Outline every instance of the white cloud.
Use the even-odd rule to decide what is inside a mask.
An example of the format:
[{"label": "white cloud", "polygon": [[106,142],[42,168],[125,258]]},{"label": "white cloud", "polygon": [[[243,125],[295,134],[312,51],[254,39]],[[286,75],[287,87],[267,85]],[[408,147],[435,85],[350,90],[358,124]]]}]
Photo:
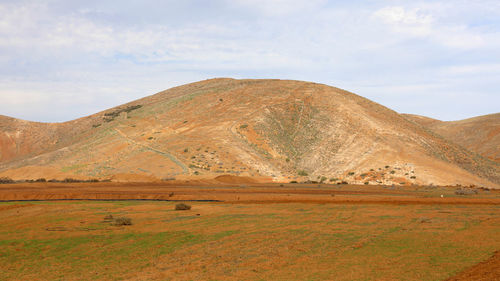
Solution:
[{"label": "white cloud", "polygon": [[415,8],[417,9],[408,10],[403,7],[396,6],[394,7],[386,7],[376,11],[375,16],[379,17],[385,22],[390,24],[427,26],[431,24],[433,20],[432,16],[421,11],[421,9]]},{"label": "white cloud", "polygon": [[[424,10],[419,8],[407,8],[399,6],[392,7],[386,7],[375,11],[373,15],[380,20],[391,27],[393,31],[412,37],[419,37],[428,39],[447,47],[465,49],[477,48],[485,45],[486,41],[483,34],[476,33],[463,24],[440,21],[439,17],[433,15],[443,12],[443,5],[436,5],[432,6],[428,6],[428,10]],[[437,7],[437,12],[431,9]]]},{"label": "white cloud", "polygon": [[289,15],[295,13],[309,11],[316,8],[321,7],[328,2],[325,0],[228,0],[227,3],[231,5],[236,5],[242,8],[257,11],[261,13],[266,16],[282,16]]},{"label": "white cloud", "polygon": [[[259,78],[288,78],[321,82],[359,92],[377,100],[371,93],[384,97],[384,93],[413,96],[424,89],[412,85],[440,85],[439,89],[433,88],[433,93],[457,91],[465,87],[473,91],[472,85],[490,85],[480,89],[489,94],[488,105],[497,94],[499,70],[494,65],[500,64],[500,34],[496,6],[480,1],[468,4],[445,1],[398,1],[398,6],[388,6],[389,1],[378,1],[362,5],[357,2],[314,0],[242,0],[191,1],[165,1],[151,8],[126,2],[118,8],[100,1],[93,2],[52,0],[46,4],[41,1],[27,1],[0,4],[0,113],[40,120],[70,119],[141,97],[172,86],[212,77]],[[35,100],[41,96],[36,114],[23,105]],[[57,103],[62,108],[79,108],[56,113],[50,110],[50,103]],[[152,14],[160,15],[152,20]],[[462,102],[458,97],[453,102]]]}]

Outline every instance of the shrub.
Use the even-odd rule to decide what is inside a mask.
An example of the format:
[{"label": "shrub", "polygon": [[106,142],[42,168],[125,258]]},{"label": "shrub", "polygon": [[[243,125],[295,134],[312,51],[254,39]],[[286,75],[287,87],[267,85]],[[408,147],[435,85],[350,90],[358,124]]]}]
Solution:
[{"label": "shrub", "polygon": [[367,181],[363,183],[366,185],[368,185],[370,183]]},{"label": "shrub", "polygon": [[188,148],[185,148],[184,151],[184,153],[187,153],[188,152]]},{"label": "shrub", "polygon": [[10,179],[12,178],[6,177],[1,177],[0,180],[0,184],[7,184],[14,183],[14,180]]},{"label": "shrub", "polygon": [[391,174],[395,174],[395,171],[393,170],[390,171]]},{"label": "shrub", "polygon": [[125,217],[121,217],[114,219],[113,225],[117,226],[132,225],[132,221],[131,218]]},{"label": "shrub", "polygon": [[416,179],[416,176],[411,176],[410,179]]},{"label": "shrub", "polygon": [[44,178],[38,178],[40,179],[36,179],[35,182],[46,182],[46,179]]},{"label": "shrub", "polygon": [[469,188],[460,188],[455,191],[456,196],[457,195],[470,195],[477,194],[478,192],[477,190]]},{"label": "shrub", "polygon": [[420,223],[431,223],[431,219],[427,218],[419,218]]},{"label": "shrub", "polygon": [[242,124],[240,127],[240,129],[244,129],[248,127],[248,125],[246,124]]},{"label": "shrub", "polygon": [[289,182],[293,184],[299,183],[295,180],[293,180],[291,181]]},{"label": "shrub", "polygon": [[80,182],[82,181],[77,179],[71,178],[66,178],[62,181],[65,183],[75,183]]},{"label": "shrub", "polygon": [[298,173],[299,176],[308,176],[308,173],[307,172],[303,170],[299,170]]},{"label": "shrub", "polygon": [[178,203],[180,204],[176,204],[175,209],[176,210],[190,210],[191,208],[191,206],[184,203]]},{"label": "shrub", "polygon": [[355,174],[354,172],[349,172],[348,175],[351,176]]},{"label": "shrub", "polygon": [[104,116],[103,120],[106,122],[111,122],[123,112],[129,113],[134,110],[138,109],[142,107],[142,105],[137,105],[133,106],[129,106],[126,108],[118,109],[112,112],[105,113]]}]

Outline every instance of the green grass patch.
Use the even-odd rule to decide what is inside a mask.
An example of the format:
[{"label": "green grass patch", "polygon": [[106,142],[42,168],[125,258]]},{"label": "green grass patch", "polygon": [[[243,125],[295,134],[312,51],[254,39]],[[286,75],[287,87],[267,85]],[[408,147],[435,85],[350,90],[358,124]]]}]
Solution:
[{"label": "green grass patch", "polygon": [[[170,231],[172,232],[149,233],[133,233],[102,235],[91,235],[74,237],[47,239],[17,240],[0,240],[0,264],[15,264],[22,265],[21,271],[11,275],[8,271],[3,273],[6,279],[15,278],[31,272],[41,272],[45,268],[51,268],[58,265],[63,265],[67,274],[76,274],[85,276],[87,269],[94,268],[111,267],[113,275],[126,274],[127,267],[122,265],[128,264],[136,269],[144,267],[155,257],[170,253],[182,247],[199,243],[209,238],[214,239],[226,236],[226,232],[219,236],[205,237],[185,231]],[[106,271],[102,271],[100,276],[92,276],[99,278],[106,278]]]},{"label": "green grass patch", "polygon": [[70,172],[76,170],[80,170],[85,168],[89,165],[87,164],[74,164],[76,165],[66,166],[61,168],[61,172]]}]

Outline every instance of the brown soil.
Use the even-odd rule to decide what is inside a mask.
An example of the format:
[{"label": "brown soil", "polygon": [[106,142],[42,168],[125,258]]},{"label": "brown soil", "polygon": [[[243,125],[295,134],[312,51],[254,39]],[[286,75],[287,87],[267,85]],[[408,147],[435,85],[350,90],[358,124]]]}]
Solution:
[{"label": "brown soil", "polygon": [[215,180],[221,183],[236,184],[253,183],[255,183],[262,182],[254,178],[248,177],[243,177],[227,175],[216,176]]},{"label": "brown soil", "polygon": [[496,251],[492,257],[470,268],[447,280],[448,281],[495,281],[500,280],[500,252]]},{"label": "brown soil", "polygon": [[310,203],[365,204],[371,203],[384,204],[473,204],[500,205],[500,191],[494,190],[487,193],[480,191],[478,195],[463,197],[454,195],[455,188],[435,188],[431,190],[417,187],[393,187],[341,185],[281,184],[248,183],[237,185],[233,184],[193,182],[186,182],[126,183],[74,183],[70,184],[60,183],[9,184],[0,186],[0,200],[4,201],[27,200],[176,200],[202,200],[236,203]]}]

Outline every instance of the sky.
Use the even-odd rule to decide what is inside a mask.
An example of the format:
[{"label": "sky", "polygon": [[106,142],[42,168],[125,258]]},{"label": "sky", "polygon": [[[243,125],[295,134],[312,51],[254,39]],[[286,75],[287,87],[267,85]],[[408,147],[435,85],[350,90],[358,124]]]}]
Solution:
[{"label": "sky", "polygon": [[419,114],[442,120],[455,120],[500,112],[500,0],[369,1],[281,0],[165,0],[161,1],[45,0],[0,0],[0,114],[33,121],[62,122],[92,114],[179,85],[215,77],[295,79],[327,84],[353,92],[402,113]]}]

